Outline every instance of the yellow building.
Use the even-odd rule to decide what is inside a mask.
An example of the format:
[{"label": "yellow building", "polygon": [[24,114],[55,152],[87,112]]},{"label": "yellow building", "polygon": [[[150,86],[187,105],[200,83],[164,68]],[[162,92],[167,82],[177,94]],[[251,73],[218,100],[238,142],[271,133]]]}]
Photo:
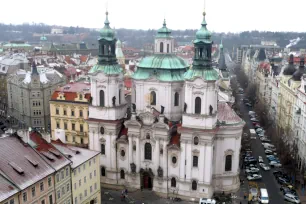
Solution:
[{"label": "yellow building", "polygon": [[[278,130],[281,135],[289,136],[288,137],[288,141],[292,141],[294,136],[293,131],[293,119],[294,113],[293,113],[297,97],[296,92],[299,87],[301,83],[301,79],[302,73],[300,73],[300,71],[301,65],[299,69],[295,68],[293,60],[293,55],[291,55],[289,60],[289,64],[284,70],[280,80],[280,91],[278,103],[278,114],[277,118],[278,124]],[[304,61],[302,67],[304,68]]]},{"label": "yellow building", "polygon": [[101,204],[100,177],[99,171],[100,169],[100,152],[98,152],[64,144],[60,140],[52,141],[52,143],[56,148],[58,150],[64,154],[68,156],[68,158],[72,161],[71,168],[72,172],[71,173],[71,183],[73,204]]},{"label": "yellow building", "polygon": [[62,87],[56,89],[51,98],[50,103],[51,127],[52,138],[56,140],[55,134],[55,130],[60,129],[65,130],[65,140],[63,142],[77,146],[87,148],[88,146],[88,125],[86,121],[88,118],[88,107],[91,99],[90,88],[90,83],[83,81],[78,82],[70,83]]}]

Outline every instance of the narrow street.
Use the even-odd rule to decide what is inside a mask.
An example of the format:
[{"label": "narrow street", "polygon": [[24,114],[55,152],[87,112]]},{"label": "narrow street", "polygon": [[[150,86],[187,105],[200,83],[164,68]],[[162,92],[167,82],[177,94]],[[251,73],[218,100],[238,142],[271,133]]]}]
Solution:
[{"label": "narrow street", "polygon": [[[278,169],[279,168],[271,168],[271,170],[267,171],[260,170],[260,174],[262,175],[262,179],[261,180],[257,182],[259,188],[266,188],[268,192],[269,198],[269,203],[274,204],[290,203],[285,201],[284,200],[283,195],[281,191],[280,192],[280,187],[275,178],[272,172]],[[249,129],[254,129],[252,122],[250,120],[248,113],[250,111],[254,109],[252,108],[246,107],[243,102],[242,100],[244,95],[242,94],[238,94],[237,97],[236,101],[240,111],[242,117],[246,123],[246,124],[248,131],[247,133],[250,134]],[[258,156],[262,156],[263,159],[265,164],[269,164],[265,154],[264,149],[259,138],[256,135],[256,139],[250,139],[252,154],[257,160]],[[230,57],[227,54],[226,61],[227,65],[230,70],[234,68],[235,67],[235,63],[231,61]],[[242,186],[240,191],[245,190]],[[247,181],[246,177],[245,179],[244,177],[245,181]]]}]

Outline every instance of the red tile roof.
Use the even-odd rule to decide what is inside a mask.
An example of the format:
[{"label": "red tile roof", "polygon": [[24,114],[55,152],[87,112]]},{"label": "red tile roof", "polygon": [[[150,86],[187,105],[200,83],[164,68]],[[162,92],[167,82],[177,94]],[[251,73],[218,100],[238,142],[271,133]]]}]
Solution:
[{"label": "red tile roof", "polygon": [[222,123],[224,121],[226,125],[231,125],[238,124],[244,121],[235,113],[235,111],[226,103],[218,103],[218,111],[217,116],[218,120]]},{"label": "red tile roof", "polygon": [[65,99],[64,101],[74,101],[77,97],[77,93],[81,93],[79,92],[85,93],[85,98],[89,101],[91,97],[91,90],[90,92],[91,87],[90,83],[86,83],[83,81],[81,82],[75,82],[67,84],[65,86],[57,88],[52,95],[51,100],[57,100],[59,93],[64,93]]},{"label": "red tile roof", "polygon": [[[40,153],[42,153],[42,156],[47,163],[57,170],[58,170],[71,163],[68,159],[57,150],[56,149],[52,144],[43,139],[40,133],[36,132],[31,132],[30,137],[31,141],[36,144],[35,149]],[[51,160],[45,157],[45,155],[46,153],[51,155],[53,159],[54,160]]]},{"label": "red tile roof", "polygon": [[1,202],[9,198],[13,195],[17,193],[19,191],[17,187],[16,187],[4,177],[0,175],[0,202]]},{"label": "red tile roof", "polygon": [[173,145],[178,145],[179,147],[180,143],[180,134],[176,132],[176,135],[175,133],[172,137],[171,135],[170,144]]},{"label": "red tile roof", "polygon": [[[0,162],[1,174],[5,174],[16,186],[22,190],[34,184],[52,174],[56,171],[45,162],[42,158],[30,145],[26,144],[16,135],[11,135],[13,136],[8,136],[0,139]],[[23,170],[23,173],[19,173],[12,167],[15,165],[10,165],[9,162],[14,162],[17,166]],[[34,166],[25,156],[38,163],[38,166]]]},{"label": "red tile roof", "polygon": [[130,88],[132,88],[132,79],[130,78],[125,78],[124,81],[125,87]]},{"label": "red tile roof", "polygon": [[65,76],[69,77],[73,75],[76,75],[77,73],[76,68],[72,67],[67,67],[69,68],[66,68],[64,72]]},{"label": "red tile roof", "polygon": [[83,64],[84,63],[87,61],[88,57],[89,56],[83,55],[81,57],[80,55],[80,60]]}]

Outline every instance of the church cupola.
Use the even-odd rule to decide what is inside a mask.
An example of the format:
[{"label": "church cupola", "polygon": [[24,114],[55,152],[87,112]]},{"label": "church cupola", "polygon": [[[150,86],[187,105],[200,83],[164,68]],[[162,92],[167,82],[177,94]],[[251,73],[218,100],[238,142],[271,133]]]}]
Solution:
[{"label": "church cupola", "polygon": [[304,57],[300,57],[300,65],[299,67],[295,72],[292,77],[293,79],[293,80],[297,81],[301,81],[301,78],[305,72],[305,67],[304,63],[305,65]]},{"label": "church cupola", "polygon": [[193,68],[195,68],[210,69],[212,68],[211,63],[211,54],[212,46],[211,33],[207,28],[207,24],[205,18],[206,14],[207,13],[203,12],[203,20],[201,24],[202,26],[196,33],[196,38],[194,41],[195,52],[193,64]]},{"label": "church cupola", "polygon": [[98,61],[100,65],[113,64],[117,62],[115,51],[116,43],[117,39],[115,37],[115,32],[109,27],[110,23],[108,19],[108,12],[106,12],[106,18],[104,23],[104,27],[100,30],[100,36],[98,40],[99,42],[99,54]]},{"label": "church cupola", "polygon": [[159,29],[155,38],[155,53],[160,54],[169,54],[173,53],[174,45],[174,40],[172,36],[171,35],[171,30],[167,28],[166,24],[166,20],[164,19],[163,27]]},{"label": "church cupola", "polygon": [[296,70],[296,69],[294,65],[294,56],[291,54],[289,58],[289,62],[288,66],[284,69],[283,74],[284,75],[292,75]]}]

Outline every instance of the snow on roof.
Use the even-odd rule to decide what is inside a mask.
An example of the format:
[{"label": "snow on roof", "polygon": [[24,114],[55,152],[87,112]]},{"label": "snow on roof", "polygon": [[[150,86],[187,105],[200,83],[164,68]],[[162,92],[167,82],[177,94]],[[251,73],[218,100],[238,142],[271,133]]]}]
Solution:
[{"label": "snow on roof", "polygon": [[[38,153],[27,144],[24,144],[19,137],[15,135],[11,135],[11,136],[0,138],[0,156],[1,154],[0,160],[1,174],[5,175],[13,183],[22,190],[28,187],[49,176],[56,171],[44,161]],[[33,165],[27,158],[27,157],[36,162],[38,166]],[[10,162],[14,162],[10,164]]]},{"label": "snow on roof", "polygon": [[72,163],[71,168],[73,169],[79,166],[90,159],[100,154],[100,152],[90,150],[82,148],[80,148],[68,145],[63,143],[59,140],[57,140],[51,142],[53,146],[55,146],[58,151],[59,151],[72,161]]},{"label": "snow on roof", "polygon": [[31,82],[31,72],[27,72],[24,80],[23,79],[23,83],[28,84]]},{"label": "snow on roof", "polygon": [[18,188],[17,188],[10,182],[4,177],[0,174],[0,202],[1,202],[7,199],[18,192],[19,191]]}]

